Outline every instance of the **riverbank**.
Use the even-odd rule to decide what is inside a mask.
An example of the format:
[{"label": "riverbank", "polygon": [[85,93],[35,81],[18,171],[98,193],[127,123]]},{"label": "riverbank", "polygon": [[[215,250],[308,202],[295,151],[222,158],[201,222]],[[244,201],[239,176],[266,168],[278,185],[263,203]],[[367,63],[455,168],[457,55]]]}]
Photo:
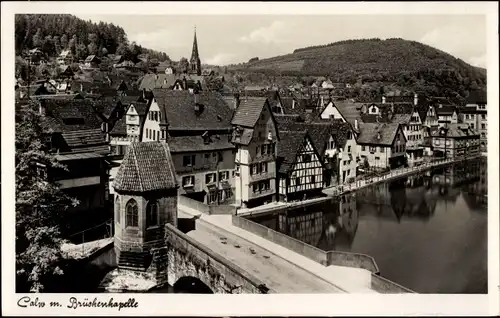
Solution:
[{"label": "riverbank", "polygon": [[[324,197],[316,198],[293,202],[274,202],[266,204],[253,208],[241,208],[236,210],[236,215],[244,217],[255,215],[260,215],[297,207],[305,207],[330,200],[334,197],[354,191],[361,188],[400,177],[425,171],[436,167],[461,162],[464,160],[443,159],[430,162],[425,162],[418,166],[406,168],[401,168],[392,170],[382,175],[376,176],[366,179],[360,180],[350,183],[323,189],[323,194],[327,195]],[[478,159],[482,156],[478,156],[467,159],[470,160]]]}]

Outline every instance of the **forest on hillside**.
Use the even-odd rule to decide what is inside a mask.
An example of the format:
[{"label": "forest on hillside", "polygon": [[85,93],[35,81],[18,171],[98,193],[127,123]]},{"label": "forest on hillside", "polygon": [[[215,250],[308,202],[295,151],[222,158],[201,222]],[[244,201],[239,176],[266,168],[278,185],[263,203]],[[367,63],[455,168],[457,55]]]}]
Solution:
[{"label": "forest on hillside", "polygon": [[159,62],[171,60],[166,53],[153,50],[142,47],[133,42],[129,43],[126,33],[122,28],[111,23],[85,21],[72,15],[64,14],[17,14],[15,17],[15,47],[16,55],[20,55],[30,49],[36,48],[40,48],[47,57],[51,57],[59,55],[62,50],[69,49],[79,59],[84,59],[89,55],[94,54],[101,57],[110,54],[119,54],[131,59],[136,58],[138,54],[147,54],[150,59],[155,59]]},{"label": "forest on hillside", "polygon": [[447,53],[418,42],[399,39],[363,39],[361,40],[346,40],[323,45],[297,49],[291,54],[266,59],[254,60],[252,62],[229,66],[228,70],[239,75],[240,82],[246,82],[250,78],[257,79],[263,83],[277,84],[284,77],[297,79],[305,85],[310,84],[314,77],[322,76],[327,77],[334,82],[349,83],[354,87],[347,94],[354,97],[369,98],[383,92],[399,91],[403,92],[417,91],[434,96],[443,96],[463,101],[468,97],[470,91],[486,89],[486,70],[472,66],[457,58]]}]

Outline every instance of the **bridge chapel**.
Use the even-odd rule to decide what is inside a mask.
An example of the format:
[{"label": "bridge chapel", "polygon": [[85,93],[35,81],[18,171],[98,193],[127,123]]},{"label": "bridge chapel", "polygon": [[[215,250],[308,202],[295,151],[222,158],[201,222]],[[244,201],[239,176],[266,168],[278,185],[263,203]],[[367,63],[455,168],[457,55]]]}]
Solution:
[{"label": "bridge chapel", "polygon": [[116,196],[114,204],[115,222],[115,230],[114,243],[118,266],[120,268],[145,271],[149,266],[152,260],[151,249],[163,247],[165,243],[165,224],[170,223],[177,227],[177,192],[178,187],[173,163],[169,147],[166,142],[140,142],[130,144],[115,179],[114,185]]}]

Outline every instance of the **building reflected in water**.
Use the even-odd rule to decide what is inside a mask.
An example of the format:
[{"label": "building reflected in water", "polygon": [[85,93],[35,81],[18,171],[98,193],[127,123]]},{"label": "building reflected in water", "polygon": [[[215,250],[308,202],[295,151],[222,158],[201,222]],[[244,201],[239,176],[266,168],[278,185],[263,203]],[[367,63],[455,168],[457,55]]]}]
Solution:
[{"label": "building reflected in water", "polygon": [[[382,275],[418,292],[473,293],[487,292],[487,246],[487,165],[485,160],[470,160],[461,163],[428,171],[373,185],[323,203],[250,218],[256,222],[326,251],[334,250],[364,253],[373,256],[379,265]],[[457,259],[461,260],[460,268],[454,265]],[[467,280],[470,275],[474,275],[474,279]]]}]

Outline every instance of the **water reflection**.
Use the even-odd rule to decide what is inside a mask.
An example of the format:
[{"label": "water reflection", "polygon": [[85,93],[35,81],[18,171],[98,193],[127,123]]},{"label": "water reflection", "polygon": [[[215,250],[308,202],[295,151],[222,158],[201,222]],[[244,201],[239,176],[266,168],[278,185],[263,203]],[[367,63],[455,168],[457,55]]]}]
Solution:
[{"label": "water reflection", "polygon": [[381,270],[381,275],[422,293],[480,293],[487,292],[486,254],[487,200],[487,166],[485,160],[475,160],[431,170],[418,174],[367,187],[350,194],[317,205],[293,209],[279,213],[251,218],[255,221],[275,230],[322,249],[358,252],[374,256]]}]

